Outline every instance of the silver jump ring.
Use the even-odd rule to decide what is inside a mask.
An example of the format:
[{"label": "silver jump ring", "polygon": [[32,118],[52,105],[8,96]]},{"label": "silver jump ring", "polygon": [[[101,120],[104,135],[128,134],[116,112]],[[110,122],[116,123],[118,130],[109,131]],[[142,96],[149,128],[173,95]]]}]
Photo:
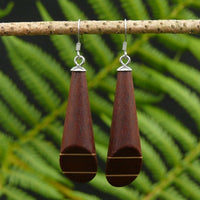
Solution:
[{"label": "silver jump ring", "polygon": [[[83,56],[79,55],[74,58],[74,62],[77,66],[81,66],[85,61],[85,58]],[[77,60],[81,60],[79,64],[77,61]]]},{"label": "silver jump ring", "polygon": [[[125,54],[121,56],[119,60],[120,62],[123,66],[127,66],[131,61],[131,58],[126,54]],[[121,59],[127,59],[127,62],[125,62]]]}]

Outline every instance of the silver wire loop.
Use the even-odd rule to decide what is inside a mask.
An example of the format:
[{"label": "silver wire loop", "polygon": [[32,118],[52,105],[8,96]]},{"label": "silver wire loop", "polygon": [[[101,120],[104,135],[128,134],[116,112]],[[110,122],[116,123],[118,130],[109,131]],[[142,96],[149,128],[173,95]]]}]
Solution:
[{"label": "silver wire loop", "polygon": [[[127,48],[127,22],[125,18],[124,23],[125,33],[125,37],[122,47],[122,51],[123,49],[124,53],[120,58],[119,60],[122,65],[123,66],[121,66],[116,70],[119,71],[132,71],[132,70],[131,68],[127,66],[131,61],[131,59],[127,54],[127,50],[126,52]],[[124,60],[122,59],[127,60],[126,62],[122,61]]]},{"label": "silver wire loop", "polygon": [[[70,70],[73,71],[86,71],[86,70],[85,68],[81,66],[85,61],[85,59],[80,53],[81,48],[80,37],[79,39],[80,33],[80,18],[78,21],[78,29],[77,33],[78,32],[77,36],[78,38],[78,42],[76,44],[76,49],[77,55],[74,59],[74,63],[77,65],[75,66]],[[81,62],[78,62],[79,61]]]},{"label": "silver wire loop", "polygon": [[[84,56],[78,55],[74,58],[74,63],[77,65],[75,66],[70,70],[73,71],[82,71],[82,72],[87,70],[85,68],[81,66],[85,61],[85,58],[83,57]],[[78,63],[78,60],[80,60],[80,63]]]},{"label": "silver wire loop", "polygon": [[[126,67],[131,61],[131,58],[126,54],[125,54],[121,56],[119,60],[122,65]],[[124,63],[123,59],[127,59],[126,63],[125,61]]]},{"label": "silver wire loop", "polygon": [[[125,54],[121,56],[119,60],[122,65],[123,66],[121,66],[116,70],[119,71],[132,71],[132,69],[128,66],[127,65],[131,62],[131,58],[126,54]],[[123,59],[127,59],[126,63],[125,61],[124,63]]]},{"label": "silver wire loop", "polygon": [[[79,55],[78,55],[74,58],[74,62],[77,66],[81,66],[85,61],[85,58],[83,56]],[[78,60],[80,60],[80,63],[78,63]]]}]

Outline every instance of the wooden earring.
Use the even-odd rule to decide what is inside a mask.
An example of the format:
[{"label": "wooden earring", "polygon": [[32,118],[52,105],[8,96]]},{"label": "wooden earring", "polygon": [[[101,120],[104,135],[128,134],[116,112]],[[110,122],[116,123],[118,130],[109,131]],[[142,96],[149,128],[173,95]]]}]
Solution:
[{"label": "wooden earring", "polygon": [[[136,106],[135,102],[134,91],[131,68],[127,66],[130,62],[130,58],[127,54],[126,50],[127,46],[126,37],[123,45],[122,50],[124,50],[124,55],[120,57],[120,63],[123,65],[117,69],[117,82],[112,121],[111,130],[107,160],[106,169],[106,177],[108,181],[111,185],[119,187],[124,186],[131,183],[138,175],[141,169],[142,163],[142,158],[140,140],[138,125],[137,121]],[[126,19],[125,21],[125,37],[126,35]],[[123,59],[127,59],[126,63],[123,62]]]},{"label": "wooden earring", "polygon": [[[60,160],[60,166],[64,174],[70,179],[77,182],[87,182],[91,180],[96,175],[97,169],[97,161],[94,142],[91,113],[89,103],[87,84],[86,75],[86,70],[81,65],[85,62],[85,58],[82,56],[80,54],[81,43],[79,41],[79,36],[80,18],[78,24],[78,41],[76,47],[77,55],[74,60],[76,66],[71,69],[72,73],[68,102],[65,121],[64,125],[64,129],[61,147]],[[77,62],[79,59],[80,63]]]}]

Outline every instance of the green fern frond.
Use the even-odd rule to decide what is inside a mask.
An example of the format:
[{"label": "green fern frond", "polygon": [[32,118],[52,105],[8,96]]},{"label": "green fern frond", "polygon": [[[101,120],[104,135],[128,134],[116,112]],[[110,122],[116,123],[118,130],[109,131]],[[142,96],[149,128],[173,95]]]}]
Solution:
[{"label": "green fern frond", "polygon": [[[59,150],[62,138],[64,117],[67,103],[66,98],[69,91],[70,77],[69,68],[74,66],[73,59],[76,55],[74,37],[66,35],[50,35],[50,40],[55,48],[56,53],[66,66],[63,67],[48,54],[39,47],[16,37],[1,37],[5,46],[14,70],[12,76],[16,75],[17,71],[22,81],[20,81],[27,89],[20,91],[4,73],[0,71],[0,131],[6,131],[0,133],[0,199],[4,197],[9,200],[22,199],[33,200],[40,197],[46,199],[65,199],[84,200],[101,199],[93,195],[98,190],[97,195],[101,193],[102,199],[105,194],[105,199],[111,197],[115,199],[145,200],[149,199],[174,200],[199,199],[200,167],[199,157],[200,149],[197,140],[198,131],[194,128],[195,132],[185,127],[181,120],[175,118],[170,113],[159,108],[164,103],[168,96],[172,98],[182,111],[191,116],[191,127],[194,121],[200,128],[200,100],[199,96],[200,89],[200,71],[185,63],[177,61],[188,51],[200,61],[199,37],[185,35],[154,34],[146,36],[133,36],[138,38],[134,41],[132,35],[128,35],[128,54],[132,56],[137,53],[140,63],[148,63],[153,69],[144,66],[136,63],[130,65],[133,69],[132,73],[135,87],[135,95],[138,111],[138,120],[141,133],[141,142],[143,158],[143,169],[135,181],[127,187],[117,188],[110,186],[101,170],[91,182],[89,188],[85,189],[78,185],[71,191],[72,183],[62,174],[58,164],[59,160]],[[87,76],[91,110],[94,115],[94,134],[96,151],[102,167],[106,162],[116,83],[116,70],[118,58],[114,59],[115,52],[111,51],[109,46],[113,44],[115,48],[121,49],[121,44],[124,39],[124,35],[109,35],[111,36],[84,35],[83,42],[83,54],[88,61],[84,66],[87,70]],[[68,20],[76,20],[81,19],[81,23],[95,12],[98,19],[105,19],[109,20],[120,19],[121,14],[135,20],[147,19],[151,15],[161,18],[187,19],[197,17],[197,9],[192,7],[192,0],[158,0],[154,1],[146,0],[118,0],[114,2],[107,0],[89,0],[85,2],[68,0],[59,0],[54,2],[62,10],[64,18]],[[48,21],[53,20],[47,8],[38,0],[36,4],[42,19]],[[31,98],[28,94],[35,94],[36,109],[27,99],[23,91]],[[161,51],[167,47],[176,55],[171,57]],[[196,91],[192,92],[185,85]],[[75,190],[79,189],[85,192],[83,193]],[[151,46],[155,41],[156,47]],[[105,41],[110,41],[108,46]],[[88,13],[87,7],[92,13]]]},{"label": "green fern frond", "polygon": [[[149,68],[145,68],[145,72],[147,73],[148,71],[149,76],[154,80],[154,84],[155,84],[161,88],[161,89],[167,93],[174,99],[189,113],[191,117],[195,120],[198,127],[200,126],[199,122],[200,118],[200,100],[194,92],[192,92],[187,88],[183,86],[173,79],[160,74],[161,73],[156,72],[156,71]],[[162,83],[164,82],[165,84]]]},{"label": "green fern frond", "polygon": [[7,195],[7,197],[11,200],[20,200],[24,199],[29,200],[36,200],[35,198],[29,195],[25,192],[22,190],[12,186],[8,185],[3,188],[3,193]]},{"label": "green fern frond", "polygon": [[[143,106],[145,104],[151,104],[160,102],[164,97],[164,94],[153,94],[140,89],[134,89],[135,99],[137,105],[139,106]],[[114,96],[115,91],[116,81],[115,79],[115,84],[111,84],[110,80],[107,82],[108,79],[106,79],[102,85],[101,83],[101,88],[102,90],[104,86],[105,87],[104,91],[109,91],[109,98],[113,103],[114,101],[114,100],[115,94]]]},{"label": "green fern frond", "polygon": [[24,134],[25,129],[25,125],[21,123],[18,119],[18,118],[15,117],[4,103],[0,100],[0,123],[2,128],[7,132],[12,134],[13,135],[18,136],[22,135],[23,132]]},{"label": "green fern frond", "polygon": [[[144,160],[144,163],[151,172],[152,175],[153,173],[154,178],[158,180],[162,178],[165,174],[167,170],[164,163],[163,162],[153,148],[143,139],[141,139],[142,149],[143,156]],[[153,135],[153,137],[151,134],[152,139],[149,139],[152,141],[155,136],[157,139],[156,143],[159,143],[162,139],[165,143],[165,145],[168,145],[168,141],[166,139],[165,140],[163,135],[161,136],[159,132],[159,135],[161,139],[158,139],[158,137]],[[139,122],[139,126],[142,131],[143,128],[140,127],[144,127],[147,131],[148,129],[149,128],[144,126],[144,120],[143,123],[140,123],[140,121]],[[159,146],[159,150],[164,150],[163,146],[162,144],[160,148]],[[98,145],[98,146],[102,152],[104,152],[103,151],[102,147]],[[180,152],[177,150],[174,151],[178,152],[179,156],[176,157],[180,157]],[[109,119],[109,124],[111,124],[111,119]],[[154,161],[152,164],[151,160],[155,160]],[[142,120],[140,116],[139,120],[140,120]],[[171,141],[171,139],[169,143],[173,142]],[[170,148],[170,145],[167,147]],[[171,152],[172,154],[174,153],[172,152]],[[180,158],[177,159],[180,160]],[[168,153],[167,151],[166,154]],[[150,123],[152,123],[151,121]]]},{"label": "green fern frond", "polygon": [[77,191],[73,191],[73,194],[77,195],[75,196],[81,199],[82,200],[102,200],[96,196],[89,194]]},{"label": "green fern frond", "polygon": [[11,138],[0,131],[0,139],[1,143],[0,150],[0,167],[4,161],[4,158],[6,158],[8,149],[9,149],[11,142],[13,142]]},{"label": "green fern frond", "polygon": [[150,63],[154,65],[159,65],[159,67],[163,67],[173,74],[175,76],[186,83],[193,88],[200,92],[200,81],[199,76],[200,78],[200,72],[191,66],[189,66],[186,64],[169,59],[169,58],[159,51],[154,48],[148,44],[147,44],[138,50],[141,55],[147,59],[148,59],[148,63]]},{"label": "green fern frond", "polygon": [[114,187],[109,184],[106,180],[106,179],[105,175],[99,172],[98,172],[94,179],[88,184],[90,184],[94,187],[106,193],[111,194],[117,198],[120,199],[125,200],[123,199],[130,200],[138,200],[139,196],[138,197],[138,192],[131,189],[127,187],[119,188]]},{"label": "green fern frond", "polygon": [[89,51],[91,55],[94,60],[99,67],[102,68],[102,66],[105,66],[111,63],[114,57],[114,55],[105,43],[100,36],[96,35],[85,35],[84,38],[84,48],[88,50],[88,53]]},{"label": "green fern frond", "polygon": [[199,183],[200,183],[200,164],[199,160],[197,160],[192,163],[188,165],[187,166],[187,170],[191,177]]},{"label": "green fern frond", "polygon": [[59,155],[59,151],[55,148],[53,144],[42,139],[34,138],[35,139],[31,140],[31,144],[34,148],[43,158],[43,159],[48,161],[52,166],[58,170],[60,169],[59,166],[59,161],[58,159]]},{"label": "green fern frond", "polygon": [[24,145],[23,149],[19,149],[16,153],[18,156],[20,158],[26,163],[32,167],[32,169],[33,169],[40,174],[42,174],[50,178],[52,178],[58,181],[63,181],[63,176],[57,170],[50,166],[49,165],[30,145],[29,147],[25,146]]},{"label": "green fern frond", "polygon": [[142,20],[149,19],[149,16],[147,10],[143,1],[141,0],[133,0],[135,1],[129,0],[120,0],[122,8],[123,8],[129,18],[129,19],[136,20]]},{"label": "green fern frond", "polygon": [[141,65],[134,63],[134,65],[130,65],[132,68],[132,72],[134,83],[135,86],[150,92],[160,94],[160,95],[164,93],[163,92],[154,82],[154,80],[153,80],[149,77],[148,73],[146,73]]},{"label": "green fern frond", "polygon": [[[156,68],[156,70],[165,71],[167,70],[163,67],[163,66],[167,58],[167,56],[166,56],[159,51],[155,50],[157,49],[155,48],[151,45],[148,43],[146,43],[144,44],[137,49],[137,52],[138,56],[143,58],[143,62],[148,62],[151,66]],[[169,60],[171,60],[170,58]]]},{"label": "green fern frond", "polygon": [[47,182],[45,182],[38,177],[33,175],[33,174],[26,172],[17,170],[13,170],[13,171],[9,173],[8,178],[8,182],[14,186],[19,186],[27,190],[30,190],[37,193],[38,194],[49,199],[62,199],[63,197],[54,187],[49,185]]},{"label": "green fern frond", "polygon": [[[155,180],[161,180],[165,175],[167,171],[165,164],[164,164],[159,155],[152,147],[145,139],[141,138],[141,142],[142,150],[144,165],[148,168],[150,172],[153,176]],[[153,159],[153,163],[152,161]]]},{"label": "green fern frond", "polygon": [[62,124],[59,122],[55,122],[51,124],[46,127],[45,127],[44,131],[46,134],[46,135],[50,136],[50,139],[51,137],[53,141],[58,145],[62,144],[61,143],[62,137],[63,128],[63,124]]},{"label": "green fern frond", "polygon": [[[158,178],[160,172],[161,175],[162,174],[163,177],[166,172],[166,170],[165,166],[160,159],[151,146],[146,143],[144,139],[141,140],[142,144],[142,149],[143,153],[144,161],[154,172],[155,173],[155,177],[157,176]],[[101,159],[103,159],[105,162],[107,158],[107,149],[108,145],[109,144],[105,144],[105,142],[108,143],[108,136],[99,129],[99,127],[95,126],[94,130],[95,136],[95,141],[97,141],[96,146],[96,150]],[[149,191],[150,189],[151,184],[147,177],[143,174],[140,174],[139,176],[133,184],[134,186],[143,191]],[[151,163],[152,157],[154,161],[154,165],[151,167],[152,161]],[[148,157],[150,159],[150,163],[148,159]],[[100,142],[102,141],[100,140],[104,141],[104,142]],[[156,165],[159,163],[160,165]],[[140,177],[141,175],[141,178],[138,178]],[[98,139],[97,137],[98,134]],[[103,140],[102,138],[103,135]],[[158,163],[157,162],[155,161],[158,161]]]},{"label": "green fern frond", "polygon": [[[176,52],[178,51],[182,51],[182,52],[186,50],[187,50],[189,43],[188,45],[188,40],[185,40],[184,35],[178,34],[157,34],[156,37],[157,38],[160,40],[158,41],[165,45],[166,48],[167,46],[167,48]],[[178,41],[180,42],[177,42]]]},{"label": "green fern frond", "polygon": [[24,82],[28,89],[32,92],[33,96],[40,106],[46,111],[52,111],[59,106],[60,102],[60,99],[53,90],[52,90],[50,85],[46,82],[39,76],[28,68],[28,65],[22,62],[18,62],[17,59],[15,59],[15,63],[17,64],[12,63],[15,67],[20,66],[17,70],[19,71],[19,74],[21,78]]},{"label": "green fern frond", "polygon": [[149,179],[147,175],[142,171],[141,171],[139,175],[134,181],[131,185],[132,185],[136,188],[143,193],[147,193],[151,191],[152,187],[152,183]]},{"label": "green fern frond", "polygon": [[105,124],[106,125],[108,126],[106,127],[110,127],[111,125],[111,118],[103,113],[103,114],[100,115],[100,117]]},{"label": "green fern frond", "polygon": [[[186,49],[190,51],[199,61],[200,59],[200,55],[199,57],[200,50],[199,46],[200,44],[200,40],[197,38],[192,36],[184,35],[177,35],[165,34],[160,34],[157,36],[163,44],[167,47],[168,47],[173,50],[177,51],[178,48],[181,51],[185,51]],[[179,62],[178,64],[182,64],[178,67],[185,68],[182,70],[186,71],[186,66],[186,65],[182,67],[182,65],[183,64]],[[196,69],[194,73],[195,75],[196,71],[198,76],[199,74],[199,73]],[[167,69],[169,65],[170,67],[170,63],[166,63],[167,67]],[[163,55],[159,54],[159,56],[164,56],[164,53]],[[171,65],[173,65],[173,61],[172,60]],[[177,43],[176,41],[178,40],[179,42]],[[155,48],[153,52],[155,53]],[[168,60],[169,62],[169,59],[165,60],[167,61]],[[158,56],[158,52],[157,50],[157,54]],[[166,57],[162,60],[166,59]],[[191,68],[189,65],[188,68],[190,67]],[[191,84],[192,86],[192,83]]]},{"label": "green fern frond", "polygon": [[137,89],[134,90],[135,96],[135,100],[137,105],[139,105],[143,106],[145,104],[151,104],[160,102],[164,97],[164,95],[163,94],[159,94],[157,95],[147,92],[143,90]]},{"label": "green fern frond", "polygon": [[181,153],[179,149],[172,139],[154,120],[145,114],[141,112],[137,111],[139,127],[142,132],[154,146],[156,148],[161,152],[170,166],[176,165],[176,164],[180,162],[182,155],[181,157]]},{"label": "green fern frond", "polygon": [[190,3],[191,7],[193,7],[196,8],[194,7],[199,8],[200,6],[200,1],[198,0],[196,1],[191,1]]},{"label": "green fern frond", "polygon": [[9,51],[9,56],[11,60],[13,65],[17,71],[21,79],[29,90],[33,95],[33,96],[40,106],[46,111],[51,111],[55,109],[60,104],[60,100],[56,93],[52,90],[50,85],[39,76],[33,70],[29,68],[29,64],[21,60],[21,56],[17,54],[17,50],[16,52],[13,47],[9,44],[10,42],[5,40],[5,42],[6,46]]},{"label": "green fern frond", "polygon": [[95,146],[97,153],[101,159],[105,162],[107,158],[107,152],[109,139],[108,136],[99,126],[95,125],[93,126],[94,132],[94,137],[96,142]]},{"label": "green fern frond", "polygon": [[200,46],[199,48],[200,43],[200,39],[198,38],[186,36],[185,35],[185,39],[188,40],[188,47],[192,54],[199,60],[200,60],[200,54],[199,56],[200,50]]},{"label": "green fern frond", "polygon": [[[66,65],[67,68],[70,68],[75,65],[74,62],[73,58],[76,56],[75,49],[75,44],[70,36],[66,35],[51,35],[50,38],[53,44],[57,50],[61,59],[63,60]],[[40,1],[37,1],[36,4],[41,15],[43,20],[46,21],[51,21],[53,20],[45,8]],[[88,80],[92,80],[91,79],[94,75],[94,69],[86,63],[87,72],[87,76]],[[74,49],[71,48],[74,47]]]},{"label": "green fern frond", "polygon": [[150,0],[146,0],[147,3],[150,7],[152,12],[155,19],[163,19],[168,18],[170,12],[170,8],[168,0],[156,0],[154,1]]},{"label": "green fern frond", "polygon": [[182,10],[178,13],[177,18],[178,19],[185,19],[183,20],[188,19],[198,19],[199,18],[195,13],[190,10],[186,8]]},{"label": "green fern frond", "polygon": [[95,12],[98,16],[99,19],[104,20],[117,20],[121,19],[121,17],[117,9],[112,2],[107,0],[101,1],[103,0],[88,0],[88,2],[91,6]]},{"label": "green fern frond", "polygon": [[190,130],[184,126],[173,116],[163,110],[160,109],[156,107],[150,106],[144,106],[143,109],[154,119],[163,127],[170,133],[173,138],[175,138],[178,143],[187,151],[191,150],[197,143],[197,140]]},{"label": "green fern frond", "polygon": [[[152,147],[152,146],[148,144],[145,140],[141,138],[142,150],[143,157],[144,163],[144,165],[148,168],[155,179],[158,180],[162,179],[165,175],[167,171],[167,170],[164,163],[163,162],[160,158],[159,156]],[[103,147],[98,145],[98,149],[102,152],[104,152]],[[109,123],[110,124],[111,122],[111,118]],[[150,161],[154,160],[153,163]],[[103,155],[105,156],[106,154],[104,153]],[[148,130],[147,126],[146,129]],[[141,120],[140,117],[139,120]],[[143,125],[143,124],[141,125],[142,127]],[[140,126],[140,122],[139,125]],[[161,137],[163,137],[162,135]],[[157,143],[159,143],[158,141]]]},{"label": "green fern frond", "polygon": [[[153,94],[140,89],[134,89],[136,103],[138,104],[142,104],[157,103],[161,101],[163,99],[164,95],[162,94]],[[110,76],[108,77],[106,77],[99,85],[101,91],[111,94],[109,96],[112,101],[113,101],[114,97],[116,83],[116,79]],[[133,75],[134,77],[134,73],[133,71]]]},{"label": "green fern frond", "polygon": [[[96,35],[89,35],[91,36],[85,35],[84,38],[84,48],[91,54],[93,59],[95,60],[97,65],[100,67],[110,64],[114,57],[113,53],[111,51],[100,36]],[[63,12],[63,13],[68,20],[87,19],[84,15],[84,17],[82,16],[83,14],[79,8],[75,6],[75,4],[67,0],[58,0],[58,2]]]},{"label": "green fern frond", "polygon": [[[196,200],[199,199],[200,199],[200,190],[198,185],[190,179],[187,175],[183,174],[180,177],[176,178],[175,183],[175,184],[179,189],[182,193],[183,195],[184,193],[185,197]],[[186,183],[188,184],[183,184]]]},{"label": "green fern frond", "polygon": [[[50,38],[57,50],[58,50],[60,58],[64,61],[67,66],[67,67],[75,65],[74,64],[72,57],[73,59],[76,55],[75,50],[75,48],[73,52],[71,49],[74,45],[75,45],[73,41],[70,36],[66,35],[51,35]],[[53,20],[43,5],[40,1],[37,1],[36,4],[41,16],[44,21],[51,21]]]},{"label": "green fern frond", "polygon": [[108,142],[109,140],[108,136],[100,127],[95,124],[93,125],[94,135],[95,141],[96,141],[100,144],[106,146],[108,146]]},{"label": "green fern frond", "polygon": [[38,122],[40,118],[40,114],[41,115],[38,110],[35,109],[34,106],[29,103],[24,95],[9,78],[1,72],[0,73],[0,96],[2,96],[2,97],[12,109],[15,113],[21,120],[25,122],[30,126],[32,126]]},{"label": "green fern frond", "polygon": [[165,200],[176,200],[174,199],[179,200],[188,200],[182,196],[174,187],[171,187],[167,189],[161,192],[162,193],[158,196],[164,199]]},{"label": "green fern frond", "polygon": [[12,10],[14,6],[14,2],[10,1],[7,5],[5,9],[0,9],[0,18],[2,18],[8,15]]},{"label": "green fern frond", "polygon": [[90,103],[91,109],[94,113],[99,114],[103,113],[109,116],[112,116],[112,105],[107,101],[98,95],[94,92],[90,91],[89,95],[91,100],[90,99]]},{"label": "green fern frond", "polygon": [[104,162],[106,162],[107,156],[107,150],[105,146],[101,144],[97,143],[96,142],[95,146],[97,154]]},{"label": "green fern frond", "polygon": [[[7,48],[8,48],[8,51],[11,55],[11,53],[19,55],[23,61],[27,63],[33,71],[44,77],[52,83],[54,87],[58,90],[59,94],[66,98],[66,92],[68,91],[69,79],[67,74],[61,67],[58,63],[47,54],[43,52],[40,48],[34,45],[19,39],[15,37],[2,37],[3,41]],[[14,49],[18,49],[17,53]],[[5,41],[9,41],[9,43],[7,42]]]},{"label": "green fern frond", "polygon": [[100,82],[98,87],[101,91],[105,93],[110,93],[108,94],[113,93],[114,95],[116,83],[116,79],[115,78],[111,76],[108,76],[103,79],[105,80]]},{"label": "green fern frond", "polygon": [[[94,11],[97,15],[99,19],[104,20],[117,20],[121,19],[121,16],[117,9],[117,7],[115,7],[111,1],[107,0],[101,1],[103,0],[88,0],[88,2],[92,7]],[[123,35],[117,35],[119,36],[113,35],[109,36],[111,37],[117,46],[119,49],[123,43],[124,37]],[[131,36],[126,37],[131,44]]]},{"label": "green fern frond", "polygon": [[107,152],[109,139],[108,136],[99,126],[95,125],[93,126],[94,132],[94,137],[96,142],[95,146],[98,156],[105,162],[107,158]]},{"label": "green fern frond", "polygon": [[[167,34],[158,34],[157,37],[161,43],[162,43],[167,47],[172,50],[177,51],[177,50],[182,51],[189,50],[199,61],[200,59],[199,53],[200,51],[199,44],[200,46],[200,40],[197,38],[192,36],[176,34],[177,35]],[[164,54],[159,54],[160,57],[164,56]],[[167,57],[166,57],[162,60],[164,61]],[[154,54],[156,50],[154,48]],[[177,44],[177,40],[179,41]],[[157,52],[158,54],[158,51]],[[173,63],[172,64],[173,66]]]},{"label": "green fern frond", "polygon": [[85,20],[88,18],[85,15],[72,1],[68,0],[57,0],[58,3],[61,9],[61,10],[65,16],[67,18],[71,20],[78,21],[78,19]]}]

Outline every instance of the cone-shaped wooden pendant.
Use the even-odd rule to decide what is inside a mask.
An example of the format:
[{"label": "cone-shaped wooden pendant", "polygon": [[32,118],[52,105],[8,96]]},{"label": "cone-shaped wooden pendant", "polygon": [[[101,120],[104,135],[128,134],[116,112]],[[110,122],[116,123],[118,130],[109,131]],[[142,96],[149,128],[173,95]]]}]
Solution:
[{"label": "cone-shaped wooden pendant", "polygon": [[86,73],[83,71],[73,71],[72,73],[71,82],[68,100],[67,111],[65,120],[63,137],[62,141],[60,157],[60,166],[64,174],[69,178],[74,181],[81,182],[87,182],[91,180],[96,174],[97,168],[97,162],[93,134],[91,113],[89,103],[88,92],[87,88]]},{"label": "cone-shaped wooden pendant", "polygon": [[140,171],[142,164],[142,159],[140,142],[136,111],[136,107],[134,94],[134,90],[131,71],[118,71],[117,78],[117,82],[115,100],[114,105],[110,139],[107,161],[106,172],[106,177],[109,183],[114,186],[124,186],[132,182],[138,175]]}]

